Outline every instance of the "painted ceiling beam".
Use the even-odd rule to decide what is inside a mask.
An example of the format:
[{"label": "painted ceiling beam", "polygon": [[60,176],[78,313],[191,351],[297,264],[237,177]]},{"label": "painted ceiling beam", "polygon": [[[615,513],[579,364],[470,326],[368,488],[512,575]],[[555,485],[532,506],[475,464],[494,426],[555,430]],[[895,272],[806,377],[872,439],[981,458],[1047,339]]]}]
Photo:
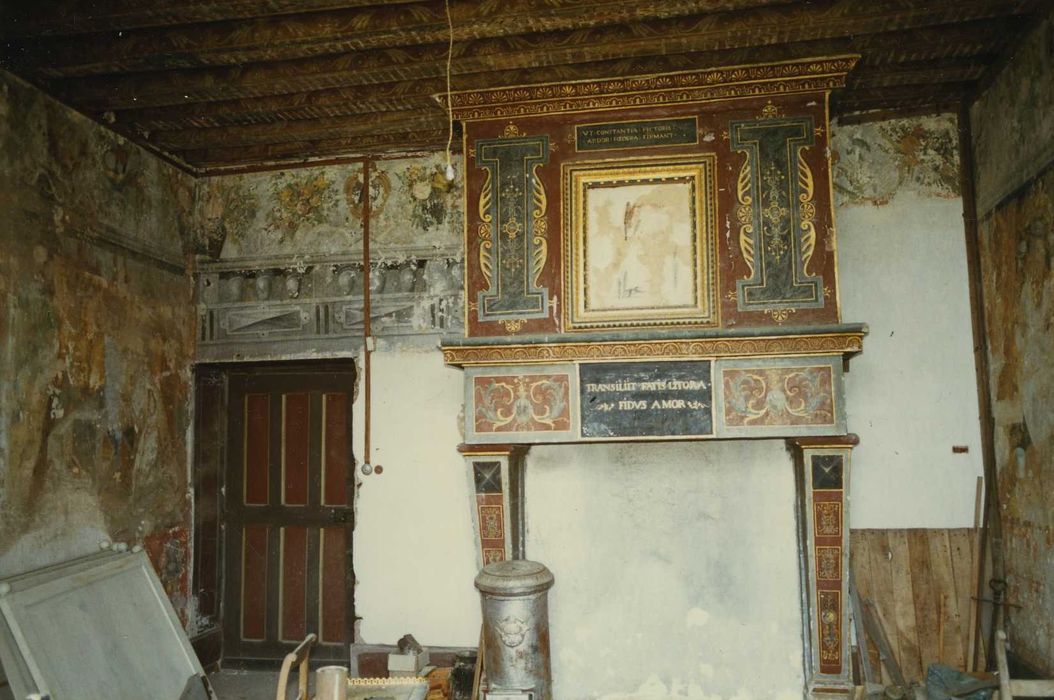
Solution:
[{"label": "painted ceiling beam", "polygon": [[[828,39],[849,39],[866,44],[868,34],[878,31],[903,35],[914,30],[948,24],[948,30],[941,38],[950,45],[957,44],[957,32],[978,22],[991,31],[1009,29],[1018,18],[1004,16],[1000,10],[1008,6],[1001,0],[964,0],[952,10],[948,8],[907,9],[892,16],[869,13],[867,8],[893,0],[839,0],[838,6],[856,6],[860,14],[848,17],[828,13],[802,25],[776,20],[761,28],[733,21],[715,21],[720,15],[688,18],[638,25],[482,40],[455,45],[454,75],[500,70],[535,69],[536,81],[551,72],[554,66],[651,56],[765,47]],[[112,110],[253,97],[442,77],[445,70],[446,44],[350,53],[338,56],[254,64],[230,68],[212,68],[50,81],[49,88],[67,101],[89,111]],[[973,12],[973,22],[952,25],[953,17]],[[978,52],[962,46],[963,55]]]},{"label": "painted ceiling beam", "polygon": [[[115,31],[43,40],[37,37],[8,41],[9,51],[20,61],[35,67],[41,77],[49,78],[245,64],[430,44],[446,45],[449,31],[442,1],[376,6],[160,28]],[[638,0],[629,4],[623,0],[528,0],[514,3],[455,0],[450,4],[456,43],[543,32],[568,31],[620,24],[643,23],[698,14],[758,9],[763,6],[786,5],[792,0],[717,0],[703,4],[697,0]]]},{"label": "painted ceiling beam", "polygon": [[437,106],[432,113],[417,110],[393,112],[378,112],[367,115],[357,115],[265,124],[155,132],[149,135],[150,142],[165,150],[187,150],[219,147],[286,142],[292,140],[317,140],[342,137],[361,137],[388,132],[412,133],[419,130],[441,129],[447,124]]},{"label": "painted ceiling beam", "polygon": [[937,84],[900,85],[874,88],[852,94],[832,94],[831,105],[832,113],[837,115],[867,110],[913,109],[931,105],[958,103],[970,93],[972,81]]},{"label": "painted ceiling beam", "polygon": [[420,150],[434,151],[445,147],[447,136],[446,129],[436,131],[414,132],[396,132],[353,138],[340,138],[290,142],[242,147],[225,147],[179,152],[180,157],[205,172],[242,165],[305,160],[309,157],[360,155],[398,151],[405,152]]},{"label": "painted ceiling beam", "polygon": [[7,38],[61,36],[72,36],[90,33],[118,31],[237,19],[279,16],[297,13],[415,2],[420,0],[185,0],[181,2],[144,2],[140,0],[55,0],[45,3],[9,3],[6,8],[4,34]]},{"label": "painted ceiling beam", "polygon": [[[343,88],[237,100],[118,111],[114,116],[117,127],[146,132],[271,123],[379,112],[421,110],[434,113],[436,106],[430,95],[446,90],[443,79],[427,79],[374,86]],[[982,50],[973,55],[948,57],[951,48],[927,30],[915,37],[897,33],[867,37],[868,49],[857,68],[849,75],[850,85],[869,86],[902,82],[907,75],[939,81],[944,74],[957,79],[961,76],[977,77],[997,54],[991,25],[977,25],[982,32],[976,38],[958,43],[954,53],[960,53],[964,45]],[[670,55],[554,67],[551,74],[553,80],[605,78],[613,75],[659,73],[741,62],[750,57],[763,61],[814,55],[848,53],[854,46],[845,40],[790,45],[787,49],[765,48],[760,51],[744,51]],[[455,89],[486,89],[504,85],[529,83],[534,76],[531,71],[515,70],[459,76]],[[905,63],[875,62],[883,45],[886,49],[909,50],[914,54],[925,51],[924,59]]]},{"label": "painted ceiling beam", "polygon": [[[210,128],[191,127],[150,132],[148,136],[150,142],[163,149],[180,150],[201,149],[215,147],[338,137],[350,137],[397,130],[411,131],[415,129],[441,129],[447,120],[445,116],[431,100],[400,111],[380,111],[331,117],[281,120],[269,123],[222,126]],[[864,68],[862,73],[855,78],[861,87],[912,84],[927,86],[943,81],[976,79],[984,70],[986,64],[955,59],[948,62],[937,61],[920,64],[912,62],[911,69],[891,70],[889,66],[882,69]]]}]

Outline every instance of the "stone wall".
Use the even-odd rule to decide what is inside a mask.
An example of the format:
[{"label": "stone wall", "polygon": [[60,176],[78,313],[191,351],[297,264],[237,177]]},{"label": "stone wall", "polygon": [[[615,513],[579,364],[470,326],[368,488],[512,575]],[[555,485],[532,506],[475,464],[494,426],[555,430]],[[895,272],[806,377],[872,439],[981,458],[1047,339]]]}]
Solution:
[{"label": "stone wall", "polygon": [[0,542],[0,577],[96,551],[104,539],[146,547],[178,611],[193,629],[193,606],[188,596],[189,562],[188,432],[191,421],[191,364],[194,352],[193,290],[183,251],[191,229],[194,180],[7,74],[0,72],[0,220],[3,224],[0,264],[0,338]]},{"label": "stone wall", "polygon": [[986,93],[971,107],[980,223],[979,235],[994,428],[994,442],[1009,601],[1023,607],[1009,612],[1010,650],[1015,656],[1048,677],[1054,675],[1054,411],[1054,270],[1054,17],[1036,27]]}]

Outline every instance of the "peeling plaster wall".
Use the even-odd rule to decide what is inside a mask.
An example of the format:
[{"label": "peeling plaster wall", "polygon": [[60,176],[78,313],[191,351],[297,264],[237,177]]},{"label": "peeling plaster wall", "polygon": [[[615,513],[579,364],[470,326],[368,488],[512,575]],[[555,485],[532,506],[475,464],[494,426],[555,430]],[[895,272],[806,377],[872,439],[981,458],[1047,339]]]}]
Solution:
[{"label": "peeling plaster wall", "polygon": [[195,348],[192,282],[183,268],[183,240],[189,236],[194,181],[159,160],[55,102],[14,77],[0,71],[0,220],[4,224],[0,257],[0,376],[0,577],[96,551],[101,539],[144,545],[178,611],[193,625],[192,603],[188,599],[188,434],[190,423],[190,366]]},{"label": "peeling plaster wall", "polygon": [[1011,653],[1047,677],[1054,676],[1054,410],[1054,196],[1054,16],[1036,28],[998,78],[972,108],[980,220],[979,235],[994,428],[994,449],[998,472],[998,490],[1009,601],[1024,607],[1009,613],[1008,629]]},{"label": "peeling plaster wall", "polygon": [[1030,188],[983,219],[980,231],[995,436],[994,445],[999,476],[998,483],[1009,600],[1024,607],[1010,613],[1009,633],[1013,653],[1048,676],[1054,675],[1054,410],[1054,271],[1054,168],[1049,168]]},{"label": "peeling plaster wall", "polygon": [[1054,30],[1054,16],[1047,16],[1018,47],[1012,59],[993,83],[971,107],[971,124],[973,135],[977,205],[979,215],[984,216],[1004,199],[1034,180],[1054,158]]},{"label": "peeling plaster wall", "polygon": [[[863,355],[852,360],[846,384],[849,429],[860,435],[860,445],[853,451],[852,528],[948,528],[973,526],[976,478],[983,472],[980,439],[966,255],[959,178],[957,120],[952,115],[832,127],[840,292],[843,319],[870,324]],[[968,453],[953,453],[952,446],[967,446]]]}]

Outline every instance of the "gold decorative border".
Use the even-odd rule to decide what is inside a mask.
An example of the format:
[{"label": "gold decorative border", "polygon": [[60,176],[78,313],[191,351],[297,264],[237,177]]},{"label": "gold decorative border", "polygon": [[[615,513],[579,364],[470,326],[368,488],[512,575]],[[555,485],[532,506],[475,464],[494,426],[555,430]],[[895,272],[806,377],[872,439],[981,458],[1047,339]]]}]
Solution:
[{"label": "gold decorative border", "polygon": [[[714,270],[716,229],[717,160],[713,153],[684,157],[660,157],[630,160],[575,161],[564,165],[562,170],[565,222],[566,292],[571,297],[564,307],[565,328],[568,332],[635,327],[707,326],[717,325],[717,296]],[[660,183],[690,179],[692,186],[691,201],[694,259],[691,266],[696,273],[694,306],[594,309],[587,308],[588,281],[586,255],[590,233],[587,229],[586,194],[590,185],[648,182]]]},{"label": "gold decorative border", "polygon": [[[734,66],[695,71],[689,71],[602,80],[585,80],[456,92],[451,95],[453,118],[464,121],[564,112],[588,111],[627,107],[636,107],[804,92],[824,91],[844,86],[846,75],[855,65],[860,56],[842,55],[781,62]],[[447,103],[446,95],[437,95],[436,99],[445,107]]]},{"label": "gold decorative border", "polygon": [[536,344],[462,346],[442,347],[445,364],[455,366],[467,366],[550,363],[574,360],[689,359],[752,356],[781,356],[860,353],[863,348],[863,332],[727,338],[674,339],[662,340],[582,342],[584,341]]}]

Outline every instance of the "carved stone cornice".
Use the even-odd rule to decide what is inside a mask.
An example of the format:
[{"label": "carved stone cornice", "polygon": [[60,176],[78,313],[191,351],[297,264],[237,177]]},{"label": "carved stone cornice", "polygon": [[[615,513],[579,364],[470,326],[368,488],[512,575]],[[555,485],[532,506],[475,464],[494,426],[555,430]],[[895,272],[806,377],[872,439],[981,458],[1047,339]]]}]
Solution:
[{"label": "carved stone cornice", "polygon": [[840,354],[851,355],[861,352],[865,330],[816,334],[697,338],[586,342],[579,341],[513,344],[471,345],[446,345],[442,348],[445,364],[463,367],[472,366],[534,364],[573,361],[716,358],[723,357],[791,356]]},{"label": "carved stone cornice", "polygon": [[[713,100],[831,90],[844,86],[846,75],[855,65],[859,55],[844,55],[803,59],[783,62],[747,65],[623,78],[556,83],[455,92],[451,95],[453,118],[463,121],[545,114],[709,101]],[[446,107],[446,96],[441,94],[435,98]]]}]

